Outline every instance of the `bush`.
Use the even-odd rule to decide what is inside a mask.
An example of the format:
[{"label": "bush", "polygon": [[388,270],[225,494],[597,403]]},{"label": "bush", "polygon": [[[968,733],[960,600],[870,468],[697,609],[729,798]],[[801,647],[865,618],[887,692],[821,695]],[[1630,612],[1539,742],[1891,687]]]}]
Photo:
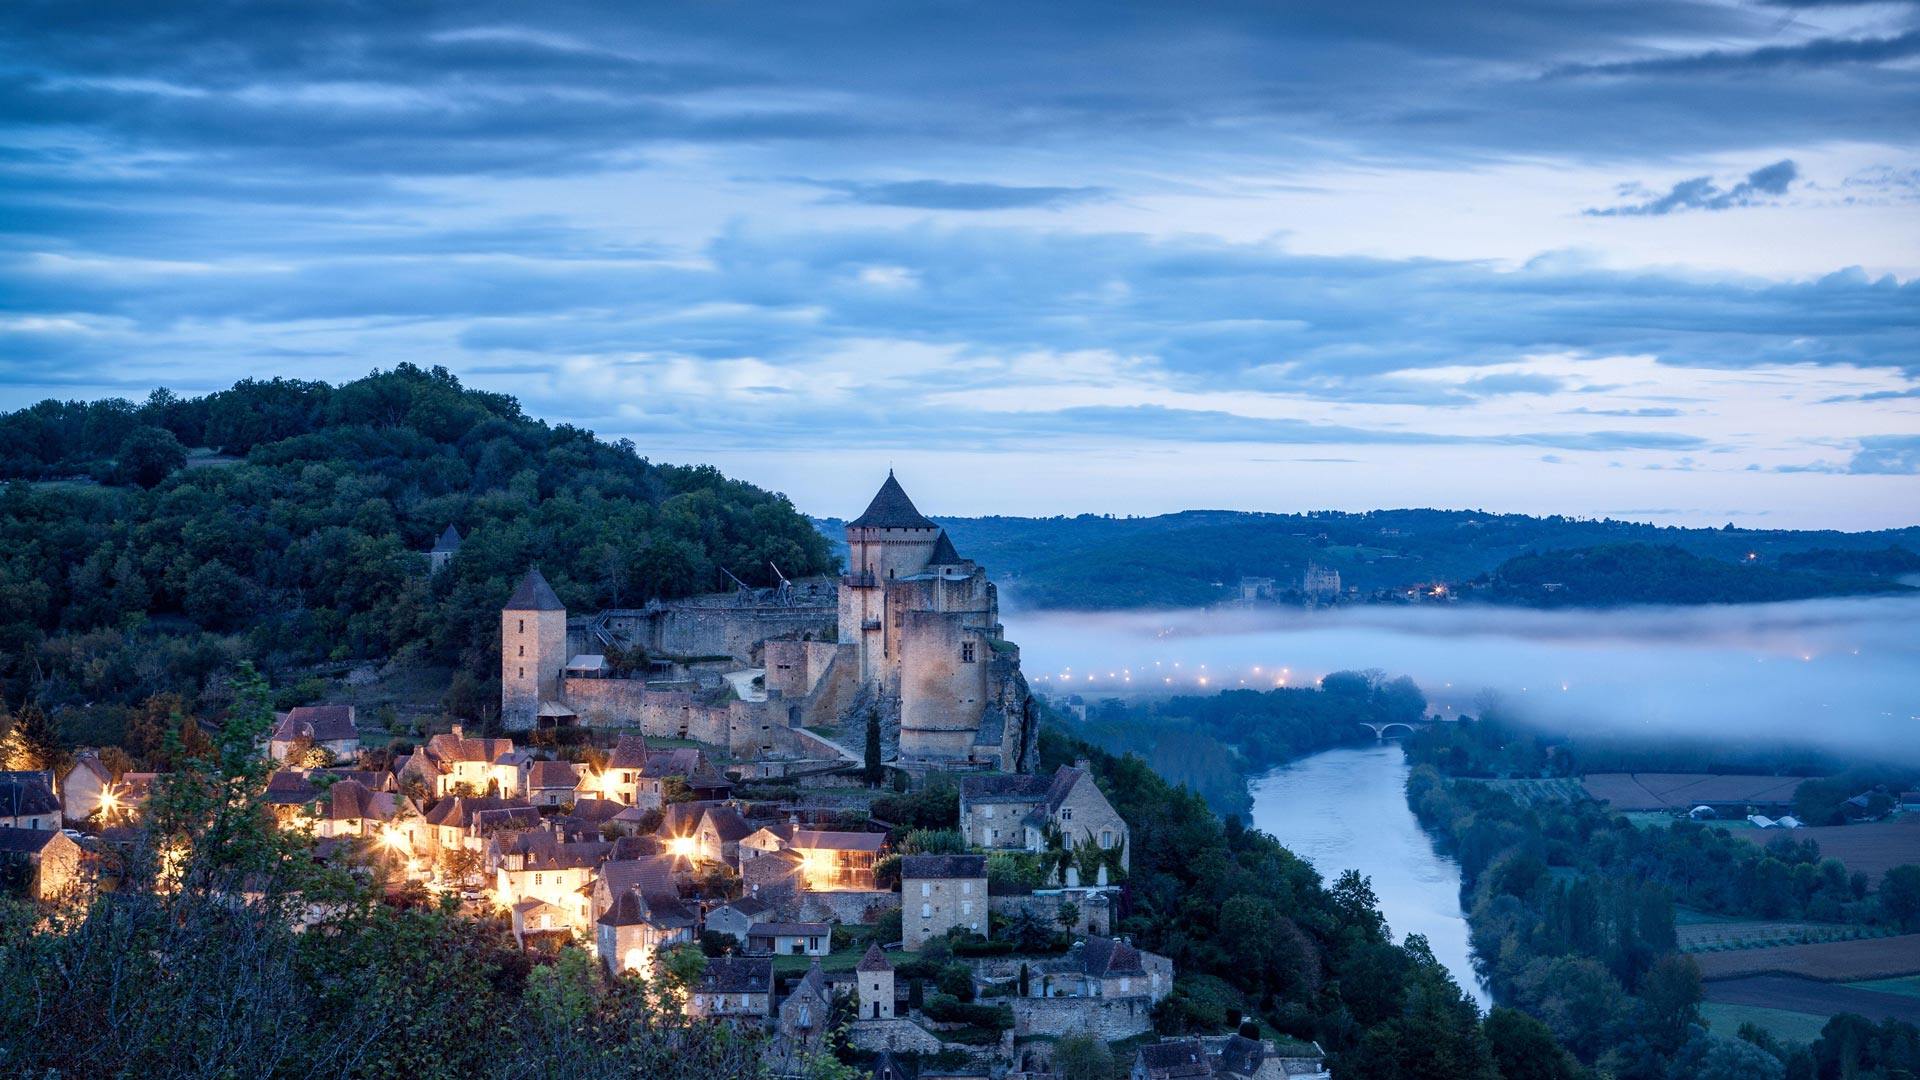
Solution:
[{"label": "bush", "polygon": [[975,996],[972,970],[964,964],[952,964],[941,969],[936,979],[936,986],[939,991],[939,996],[951,996],[961,1002],[971,1002]]}]

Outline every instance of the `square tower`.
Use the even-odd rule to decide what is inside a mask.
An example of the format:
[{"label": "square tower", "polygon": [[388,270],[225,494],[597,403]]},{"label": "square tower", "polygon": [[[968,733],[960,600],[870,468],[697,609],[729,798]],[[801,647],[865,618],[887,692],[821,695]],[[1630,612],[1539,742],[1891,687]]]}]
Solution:
[{"label": "square tower", "polygon": [[895,1019],[895,971],[878,944],[871,944],[856,967],[859,1019],[866,1020]]},{"label": "square tower", "polygon": [[502,727],[510,732],[534,729],[541,704],[560,701],[560,675],[566,661],[566,609],[536,566],[524,576],[502,611]]}]

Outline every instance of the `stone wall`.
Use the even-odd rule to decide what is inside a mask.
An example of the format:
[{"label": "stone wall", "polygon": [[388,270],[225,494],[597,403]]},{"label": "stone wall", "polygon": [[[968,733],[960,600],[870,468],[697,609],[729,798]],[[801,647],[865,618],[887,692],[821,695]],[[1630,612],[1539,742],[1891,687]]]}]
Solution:
[{"label": "stone wall", "polygon": [[561,684],[565,700],[587,725],[611,727],[632,727],[651,738],[684,738],[726,749],[730,754],[744,759],[809,757],[833,752],[811,736],[790,728],[778,703],[733,701],[722,705],[704,705],[690,692],[651,689],[642,680],[567,678]]},{"label": "stone wall", "polygon": [[672,657],[729,656],[743,663],[753,663],[762,643],[773,637],[810,634],[817,638],[832,638],[838,623],[838,608],[730,607],[671,605],[649,612],[630,632],[649,652]]},{"label": "stone wall", "polygon": [[888,891],[867,890],[828,892],[803,892],[800,898],[799,921],[826,921],[850,924],[873,924],[887,911],[901,907],[901,894]]},{"label": "stone wall", "polygon": [[1031,908],[1050,925],[1058,925],[1057,917],[1060,906],[1070,900],[1079,909],[1079,917],[1073,929],[1076,934],[1109,934],[1112,930],[1111,908],[1107,894],[1092,891],[1070,892],[1056,892],[1051,891],[1025,896],[993,896],[990,900],[990,911],[1006,916],[1022,908]]},{"label": "stone wall", "polygon": [[1062,1037],[1070,1034],[1090,1032],[1109,1042],[1119,1041],[1152,1031],[1152,1001],[1146,994],[1119,998],[1021,998],[1005,999],[1012,1005],[1015,1021],[1014,1034],[1016,1038],[1034,1036]]},{"label": "stone wall", "polygon": [[903,1019],[861,1020],[850,1025],[849,1040],[855,1048],[870,1052],[885,1050],[931,1054],[939,1053],[945,1045],[939,1038],[913,1022]]}]

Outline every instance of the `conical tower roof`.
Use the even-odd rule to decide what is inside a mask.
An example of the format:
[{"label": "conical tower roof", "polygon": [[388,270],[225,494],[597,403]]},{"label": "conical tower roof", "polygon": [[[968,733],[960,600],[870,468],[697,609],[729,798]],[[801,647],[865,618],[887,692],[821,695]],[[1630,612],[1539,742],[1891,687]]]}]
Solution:
[{"label": "conical tower roof", "polygon": [[877,943],[868,945],[870,946],[856,966],[857,971],[890,971],[894,969],[879,946]]},{"label": "conical tower roof", "polygon": [[954,547],[947,533],[943,529],[936,541],[936,545],[927,563],[936,566],[957,565],[963,561]]},{"label": "conical tower roof", "polygon": [[516,588],[505,606],[505,610],[520,611],[565,611],[564,605],[536,566],[529,569]]},{"label": "conical tower roof", "polygon": [[939,527],[919,512],[890,470],[887,478],[863,514],[848,524],[848,528],[889,528],[934,529]]},{"label": "conical tower roof", "polygon": [[438,552],[456,552],[461,548],[462,539],[456,528],[449,524],[434,546],[433,551]]}]

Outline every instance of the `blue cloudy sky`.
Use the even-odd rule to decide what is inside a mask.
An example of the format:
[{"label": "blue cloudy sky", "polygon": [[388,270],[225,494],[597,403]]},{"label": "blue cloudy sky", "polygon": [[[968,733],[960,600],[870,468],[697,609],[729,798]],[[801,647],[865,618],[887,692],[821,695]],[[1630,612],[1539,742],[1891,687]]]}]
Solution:
[{"label": "blue cloudy sky", "polygon": [[1511,0],[1501,3],[920,3],[398,4],[12,3],[0,21],[0,402],[215,389],[245,375],[344,379],[403,360],[448,366],[473,385],[516,393],[533,413],[633,439],[659,460],[716,462],[824,514],[856,512],[889,462],[933,513],[1153,512],[1196,506],[1279,510],[1434,505],[1755,525],[1871,527],[1920,520],[1920,9],[1911,3]]}]

